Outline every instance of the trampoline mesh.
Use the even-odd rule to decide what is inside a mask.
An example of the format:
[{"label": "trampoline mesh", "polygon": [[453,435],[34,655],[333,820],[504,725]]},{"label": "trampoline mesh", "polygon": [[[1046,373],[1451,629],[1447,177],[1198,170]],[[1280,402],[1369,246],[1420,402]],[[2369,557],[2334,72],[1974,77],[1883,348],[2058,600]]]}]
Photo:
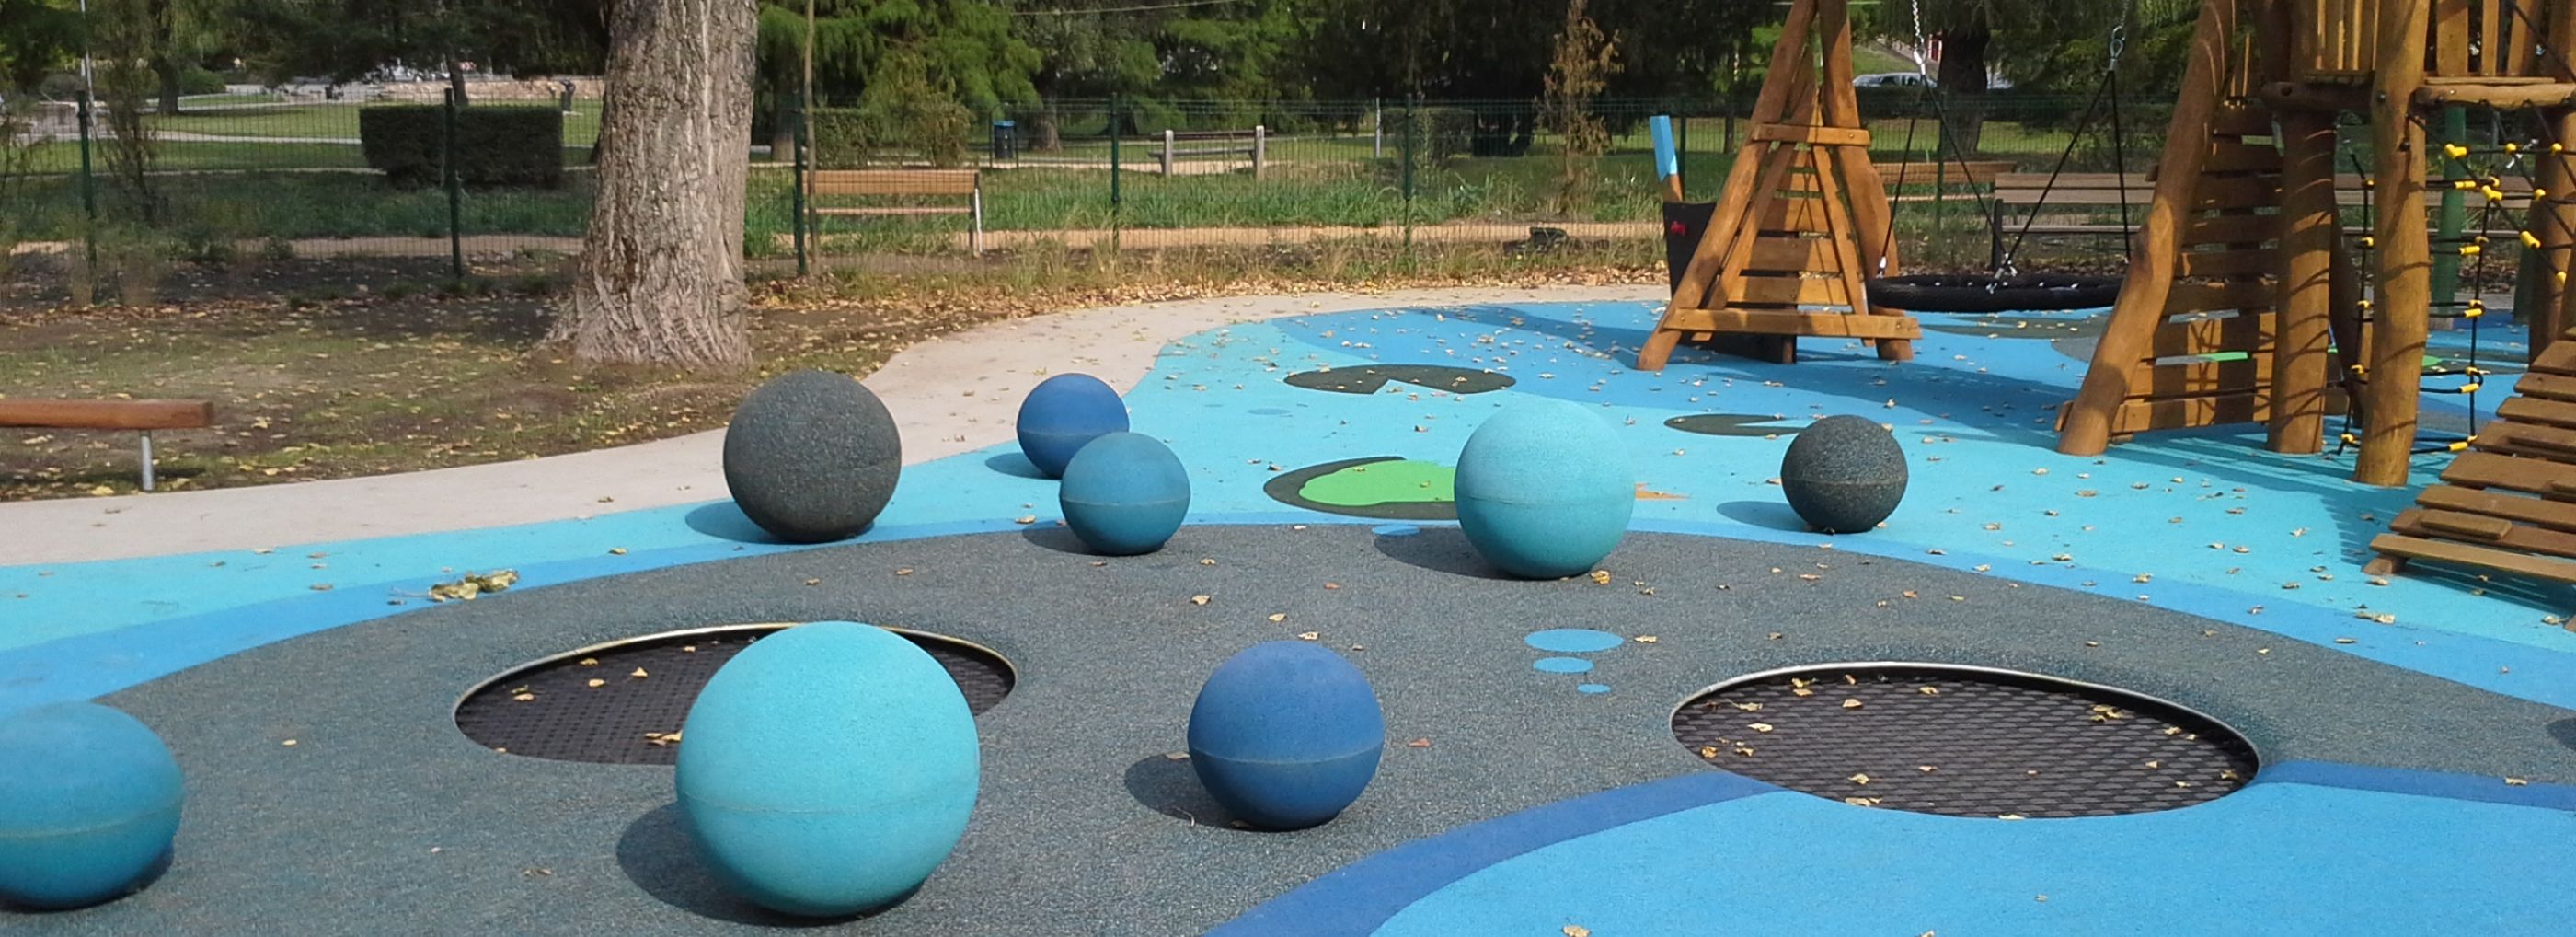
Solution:
[{"label": "trampoline mesh", "polygon": [[[680,741],[675,739],[695,698],[719,667],[755,640],[782,627],[762,625],[647,639],[598,650],[584,657],[545,662],[516,671],[468,695],[454,715],[460,730],[479,744],[511,754],[559,760],[628,764],[675,764]],[[971,645],[933,635],[899,632],[929,653],[956,679],[972,711],[980,715],[1008,695],[1016,679],[1005,661]]]},{"label": "trampoline mesh", "polygon": [[2213,800],[2241,788],[2255,774],[2256,758],[2250,744],[2229,728],[2184,710],[2126,693],[2019,675],[1933,667],[1825,668],[1770,676],[1720,688],[1689,701],[1672,718],[1676,738],[1709,765],[1781,786],[1858,805],[1956,816],[2051,818],[2113,815],[2173,809]]}]

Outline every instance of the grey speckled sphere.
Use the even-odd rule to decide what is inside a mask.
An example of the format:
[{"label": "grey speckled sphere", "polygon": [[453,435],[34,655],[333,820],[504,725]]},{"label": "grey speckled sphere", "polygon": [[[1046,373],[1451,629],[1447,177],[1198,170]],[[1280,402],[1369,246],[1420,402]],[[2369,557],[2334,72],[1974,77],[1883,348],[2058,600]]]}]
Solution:
[{"label": "grey speckled sphere", "polygon": [[723,467],[727,485],[739,509],[769,534],[787,542],[812,543],[843,539],[865,531],[888,502],[897,485],[901,464],[899,438],[889,412],[874,394],[848,375],[805,369],[775,377],[750,393],[731,417],[724,442]]},{"label": "grey speckled sphere", "polygon": [[1819,420],[1800,432],[1787,450],[1780,471],[1781,484],[1791,508],[1812,527],[1828,533],[1864,532],[1873,528],[1896,510],[1907,487],[1909,475],[1904,453],[1893,435],[1871,419],[1852,415],[1838,415]]}]

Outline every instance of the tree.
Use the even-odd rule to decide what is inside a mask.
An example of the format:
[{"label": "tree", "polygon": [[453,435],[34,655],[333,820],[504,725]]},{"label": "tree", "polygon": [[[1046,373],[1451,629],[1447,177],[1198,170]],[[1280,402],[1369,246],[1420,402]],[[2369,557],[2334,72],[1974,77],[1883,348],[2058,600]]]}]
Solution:
[{"label": "tree", "polygon": [[78,55],[80,25],[77,8],[65,0],[0,0],[0,88],[33,88],[50,72],[65,66]]},{"label": "tree", "polygon": [[314,74],[346,82],[398,63],[416,66],[434,64],[446,74],[461,101],[465,94],[464,63],[488,72],[539,71],[589,72],[596,68],[606,48],[609,2],[600,0],[359,0],[221,0],[228,3],[229,31],[246,64],[274,81]]},{"label": "tree", "polygon": [[[865,96],[872,85],[901,81],[926,81],[943,95],[979,114],[998,116],[1006,106],[1034,101],[1039,95],[1031,77],[1041,68],[1041,52],[1013,35],[1009,16],[991,0],[815,0],[814,73],[815,96],[822,101],[851,101]],[[792,129],[790,106],[804,79],[805,0],[762,0],[758,16],[759,93],[770,102],[772,146],[785,146]]]},{"label": "tree", "polygon": [[751,359],[746,325],[743,232],[757,0],[618,0],[611,13],[598,197],[585,240],[574,292],[550,330],[550,339],[566,344],[577,359],[595,363],[644,363],[717,368],[745,367]]},{"label": "tree", "polygon": [[[1980,145],[1991,75],[2004,74],[2019,83],[2065,82],[2089,90],[2103,59],[2091,57],[2089,70],[2070,64],[2063,51],[2075,46],[2101,52],[2112,27],[2126,18],[2131,24],[2133,44],[2141,27],[2178,22],[2187,30],[2197,0],[2120,0],[2116,2],[2067,2],[2063,0],[1920,0],[1920,23],[1912,19],[1913,6],[1901,11],[1884,5],[1864,24],[1873,32],[1913,44],[1917,28],[1926,36],[1941,36],[1941,58],[1934,78],[1951,120],[1945,131],[1960,152],[1974,154]],[[2032,54],[1998,57],[1995,49],[2035,50]],[[2142,55],[2137,63],[2149,67],[2151,60]]]},{"label": "tree", "polygon": [[1561,136],[1558,211],[1567,215],[1590,202],[1599,156],[1609,148],[1608,132],[1599,116],[1593,113],[1592,104],[1611,76],[1622,69],[1617,49],[1586,14],[1587,0],[1568,0],[1563,28],[1555,42],[1555,53],[1545,81],[1545,122]]}]

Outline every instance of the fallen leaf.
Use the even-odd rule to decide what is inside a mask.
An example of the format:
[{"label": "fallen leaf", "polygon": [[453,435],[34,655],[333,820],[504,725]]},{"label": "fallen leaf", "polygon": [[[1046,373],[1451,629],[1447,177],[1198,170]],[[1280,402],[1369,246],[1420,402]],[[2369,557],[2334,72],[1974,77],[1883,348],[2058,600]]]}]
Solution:
[{"label": "fallen leaf", "polygon": [[1407,747],[1412,748],[1429,748],[1432,744],[1431,740],[1427,738],[1418,738],[1411,740],[1406,743]]}]

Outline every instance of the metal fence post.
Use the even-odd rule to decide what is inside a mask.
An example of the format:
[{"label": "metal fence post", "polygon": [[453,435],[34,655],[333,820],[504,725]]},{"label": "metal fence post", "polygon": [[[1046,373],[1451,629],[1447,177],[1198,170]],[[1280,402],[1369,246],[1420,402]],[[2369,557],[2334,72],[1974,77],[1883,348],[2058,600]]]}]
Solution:
[{"label": "metal fence post", "polygon": [[455,90],[451,88],[446,92],[442,140],[442,171],[448,200],[448,223],[451,254],[451,274],[453,279],[461,281],[466,277],[461,244],[461,187],[456,152],[459,104]]},{"label": "metal fence post", "polygon": [[1122,235],[1123,199],[1122,180],[1123,174],[1121,140],[1123,136],[1123,123],[1124,115],[1123,98],[1113,98],[1109,107],[1108,128],[1110,147],[1111,244],[1113,252],[1119,249]]},{"label": "metal fence post", "polygon": [[1421,118],[1418,97],[1409,97],[1406,102],[1400,143],[1401,156],[1402,242],[1406,259],[1411,260],[1414,236],[1415,141],[1420,132]]},{"label": "metal fence post", "polygon": [[1372,159],[1382,159],[1384,154],[1383,99],[1381,96],[1374,101],[1371,114],[1373,142]]},{"label": "metal fence post", "polygon": [[791,200],[794,230],[793,237],[798,274],[801,278],[809,273],[809,262],[806,201],[808,162],[808,146],[805,115],[807,102],[799,95],[793,98],[796,125],[792,132],[792,185]]},{"label": "metal fence post", "polygon": [[1162,175],[1169,177],[1173,175],[1175,156],[1174,152],[1175,140],[1175,131],[1167,127],[1163,132],[1160,165]]},{"label": "metal fence post", "polygon": [[98,224],[98,211],[92,157],[94,95],[89,85],[86,59],[78,112],[80,147],[80,190],[86,223],[83,227],[84,250],[87,263],[84,274],[95,279],[97,266],[96,231]]}]

